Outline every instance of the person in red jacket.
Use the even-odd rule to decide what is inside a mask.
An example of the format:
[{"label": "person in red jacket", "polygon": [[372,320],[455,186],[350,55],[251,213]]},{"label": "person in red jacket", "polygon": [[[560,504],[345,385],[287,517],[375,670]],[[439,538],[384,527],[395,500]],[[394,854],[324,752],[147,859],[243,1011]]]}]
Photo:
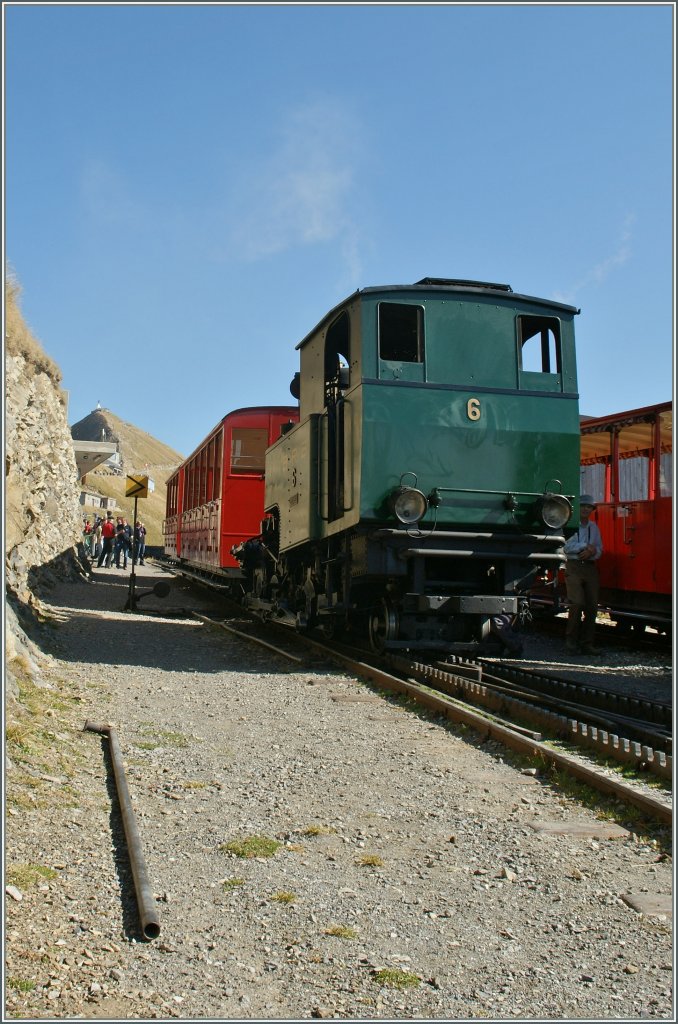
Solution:
[{"label": "person in red jacket", "polygon": [[105,567],[110,569],[113,553],[113,547],[116,529],[114,524],[112,512],[108,511],[106,514],[106,519],[102,525],[102,546],[97,565],[97,567],[101,567],[105,560]]}]

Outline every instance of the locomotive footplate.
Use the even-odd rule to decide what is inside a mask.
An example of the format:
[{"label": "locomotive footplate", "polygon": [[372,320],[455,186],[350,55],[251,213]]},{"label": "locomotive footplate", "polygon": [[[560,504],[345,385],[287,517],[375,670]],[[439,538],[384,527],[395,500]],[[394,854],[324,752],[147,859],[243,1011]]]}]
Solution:
[{"label": "locomotive footplate", "polygon": [[409,638],[402,640],[388,640],[384,642],[383,649],[388,651],[399,650],[424,650],[457,654],[478,654],[481,649],[480,643],[476,641],[470,641],[466,642],[429,639],[431,640]]},{"label": "locomotive footplate", "polygon": [[516,614],[518,610],[518,600],[516,596],[497,595],[481,596],[456,596],[451,599],[450,609],[453,613],[491,615],[504,614]]},{"label": "locomotive footplate", "polygon": [[402,608],[404,613],[422,613],[431,612],[443,615],[463,614],[474,615],[491,615],[506,614],[513,615],[518,612],[518,600],[517,596],[499,595],[436,595],[409,593],[403,596]]}]

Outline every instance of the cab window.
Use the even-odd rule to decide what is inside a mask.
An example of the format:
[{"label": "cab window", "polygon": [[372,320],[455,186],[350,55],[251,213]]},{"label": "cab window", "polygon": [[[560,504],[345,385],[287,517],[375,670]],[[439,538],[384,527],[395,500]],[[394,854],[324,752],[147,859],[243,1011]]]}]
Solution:
[{"label": "cab window", "polygon": [[527,316],[518,316],[520,368],[524,371],[548,374],[558,374],[562,372],[559,322],[556,318]]},{"label": "cab window", "polygon": [[379,358],[384,361],[415,363],[422,363],[424,350],[423,337],[423,308],[415,305],[392,303],[379,303]]}]

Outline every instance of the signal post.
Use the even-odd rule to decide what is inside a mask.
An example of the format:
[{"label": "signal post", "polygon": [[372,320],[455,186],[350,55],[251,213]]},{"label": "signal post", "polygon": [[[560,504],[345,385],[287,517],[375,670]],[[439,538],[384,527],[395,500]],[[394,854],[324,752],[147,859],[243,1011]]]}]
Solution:
[{"label": "signal post", "polygon": [[134,497],[134,507],[132,531],[132,566],[130,578],[128,599],[124,610],[136,611],[136,598],[135,594],[136,578],[135,568],[138,545],[135,532],[138,515],[138,498],[146,498],[154,489],[154,483],[147,475],[127,475],[125,497]]}]

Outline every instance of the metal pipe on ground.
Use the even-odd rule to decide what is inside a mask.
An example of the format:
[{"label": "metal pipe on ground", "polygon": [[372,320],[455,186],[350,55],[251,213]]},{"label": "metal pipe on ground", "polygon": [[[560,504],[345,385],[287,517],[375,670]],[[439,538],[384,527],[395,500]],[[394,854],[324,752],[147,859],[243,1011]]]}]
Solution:
[{"label": "metal pipe on ground", "polygon": [[149,881],[134,813],[125,775],[122,755],[116,732],[110,725],[100,725],[87,720],[83,731],[91,731],[108,736],[110,751],[125,834],[136,894],[142,931],[145,938],[151,940],[160,936],[160,922],[155,900]]}]

